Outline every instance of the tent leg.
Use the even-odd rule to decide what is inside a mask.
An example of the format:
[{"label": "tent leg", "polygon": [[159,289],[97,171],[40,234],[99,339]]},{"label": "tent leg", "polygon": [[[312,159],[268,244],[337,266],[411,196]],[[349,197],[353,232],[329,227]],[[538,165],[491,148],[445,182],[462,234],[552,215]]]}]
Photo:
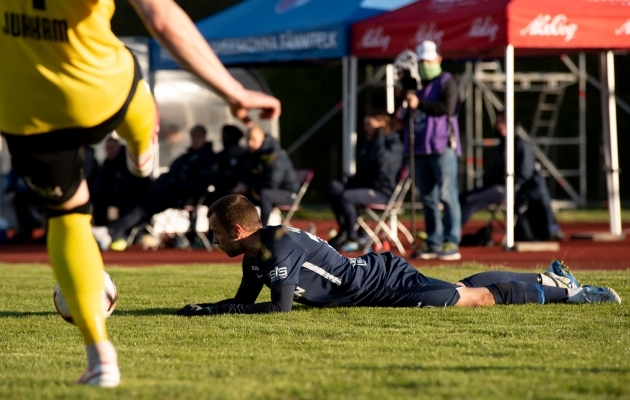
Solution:
[{"label": "tent leg", "polygon": [[578,94],[579,100],[579,142],[580,164],[579,168],[580,172],[580,198],[582,207],[586,207],[587,195],[587,182],[586,153],[586,116],[587,112],[586,95],[587,74],[586,71],[586,57],[584,52],[580,52],[578,60],[579,68],[578,80],[579,78],[579,89]]},{"label": "tent leg", "polygon": [[507,208],[506,215],[506,241],[505,245],[506,249],[510,250],[514,248],[514,204],[515,198],[514,175],[514,137],[515,133],[514,116],[514,49],[513,45],[507,45],[505,55],[506,82],[505,93],[505,116],[507,128],[506,141],[506,204]]},{"label": "tent leg", "polygon": [[349,85],[349,107],[348,114],[349,122],[348,120],[349,131],[348,131],[350,138],[349,142],[350,146],[348,150],[349,152],[349,161],[350,159],[349,169],[350,177],[356,173],[356,156],[357,134],[357,92],[358,70],[358,60],[356,56],[350,56]]},{"label": "tent leg", "polygon": [[619,192],[619,171],[616,110],[615,91],[614,62],[614,55],[612,51],[609,51],[600,53],[600,71],[602,87],[602,92],[601,99],[602,103],[603,141],[607,186],[611,234],[618,236],[622,234],[621,223],[621,214]]},{"label": "tent leg", "polygon": [[394,114],[395,110],[394,75],[394,68],[393,64],[386,64],[386,105],[387,113]]},{"label": "tent leg", "polygon": [[342,60],[342,121],[342,169],[343,181],[346,182],[350,173],[350,165],[349,150],[350,146],[349,123],[349,99],[348,86],[349,80],[348,61],[348,57],[343,57]]}]

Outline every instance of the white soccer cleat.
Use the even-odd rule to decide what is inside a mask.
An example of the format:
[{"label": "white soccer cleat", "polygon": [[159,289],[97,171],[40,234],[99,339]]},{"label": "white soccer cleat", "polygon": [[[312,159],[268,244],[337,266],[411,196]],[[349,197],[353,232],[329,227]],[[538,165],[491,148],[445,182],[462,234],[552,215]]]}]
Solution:
[{"label": "white soccer cleat", "polygon": [[589,285],[585,285],[577,289],[568,289],[570,294],[568,301],[575,303],[601,303],[608,302],[621,303],[621,298],[612,288],[606,287],[597,287]]},{"label": "white soccer cleat", "polygon": [[112,243],[112,239],[110,234],[108,228],[104,226],[98,226],[96,227],[92,227],[92,232],[95,239],[99,247],[103,251],[107,251]]},{"label": "white soccer cleat", "polygon": [[119,385],[120,381],[120,372],[117,364],[99,364],[94,367],[86,369],[86,370],[77,382],[77,384],[84,385],[102,387],[115,387]]},{"label": "white soccer cleat", "polygon": [[149,177],[152,173],[154,168],[155,152],[157,148],[158,137],[156,129],[152,138],[149,149],[145,152],[137,157],[130,152],[128,147],[126,151],[126,160],[128,169],[132,175],[141,178]]}]

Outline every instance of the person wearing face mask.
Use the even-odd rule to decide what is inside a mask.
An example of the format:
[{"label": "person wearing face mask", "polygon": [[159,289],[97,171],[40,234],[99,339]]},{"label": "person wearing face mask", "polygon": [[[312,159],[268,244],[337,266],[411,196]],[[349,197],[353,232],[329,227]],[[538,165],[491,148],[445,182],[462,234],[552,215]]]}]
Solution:
[{"label": "person wearing face mask", "polygon": [[[422,82],[422,89],[406,93],[407,115],[402,117],[404,124],[403,136],[405,147],[405,154],[409,154],[410,131],[409,126],[409,110],[413,120],[413,130],[415,138],[414,153],[415,183],[419,189],[422,203],[427,237],[419,251],[413,254],[414,258],[426,259],[459,260],[461,256],[458,246],[461,236],[461,213],[458,197],[457,170],[457,158],[461,153],[458,122],[455,114],[458,103],[458,88],[455,79],[451,74],[442,71],[441,64],[442,58],[439,54],[436,43],[432,41],[424,41],[417,48],[419,72]],[[444,216],[439,207],[441,202],[444,207]]]}]

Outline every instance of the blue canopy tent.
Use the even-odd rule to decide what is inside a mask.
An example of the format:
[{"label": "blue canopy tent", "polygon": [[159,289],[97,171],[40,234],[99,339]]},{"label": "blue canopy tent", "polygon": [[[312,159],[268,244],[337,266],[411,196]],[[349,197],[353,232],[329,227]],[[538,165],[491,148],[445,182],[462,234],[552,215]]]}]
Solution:
[{"label": "blue canopy tent", "polygon": [[[375,15],[383,10],[361,7],[362,0],[247,0],[197,23],[197,27],[224,64],[229,65],[308,60],[338,59],[349,54],[349,26],[354,21]],[[152,69],[171,69],[179,67],[166,51],[153,42]]]},{"label": "blue canopy tent", "polygon": [[[350,27],[352,23],[407,4],[416,0],[246,0],[234,6],[198,22],[197,27],[221,60],[226,65],[241,65],[318,60],[342,60],[343,80],[343,121],[343,159],[344,171],[346,175],[354,173],[354,144],[356,140],[356,107],[352,99],[356,98],[352,91],[356,91],[357,62],[355,57],[348,57],[350,50]],[[151,44],[151,71],[180,68],[170,55],[154,40]]]}]

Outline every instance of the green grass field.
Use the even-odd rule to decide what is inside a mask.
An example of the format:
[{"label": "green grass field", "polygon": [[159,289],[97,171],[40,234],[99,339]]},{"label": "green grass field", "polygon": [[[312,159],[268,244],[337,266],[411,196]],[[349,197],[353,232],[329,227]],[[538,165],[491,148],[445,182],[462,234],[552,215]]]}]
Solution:
[{"label": "green grass field", "polygon": [[[0,398],[125,399],[458,399],[532,398],[537,399],[629,399],[630,391],[630,271],[578,272],[581,282],[614,287],[625,301],[621,304],[572,305],[568,304],[485,307],[476,309],[417,309],[359,308],[311,309],[297,305],[292,313],[267,315],[229,315],[214,317],[182,318],[172,314],[188,302],[216,301],[233,295],[240,280],[240,269],[237,265],[139,268],[107,268],[119,288],[119,305],[108,321],[110,336],[118,348],[123,382],[117,389],[82,388],[72,384],[85,367],[83,346],[77,330],[57,316],[52,303],[53,276],[49,268],[39,265],[14,266],[0,264]],[[485,269],[481,266],[427,269],[428,275],[452,281]],[[268,289],[261,300],[268,299]]]}]

